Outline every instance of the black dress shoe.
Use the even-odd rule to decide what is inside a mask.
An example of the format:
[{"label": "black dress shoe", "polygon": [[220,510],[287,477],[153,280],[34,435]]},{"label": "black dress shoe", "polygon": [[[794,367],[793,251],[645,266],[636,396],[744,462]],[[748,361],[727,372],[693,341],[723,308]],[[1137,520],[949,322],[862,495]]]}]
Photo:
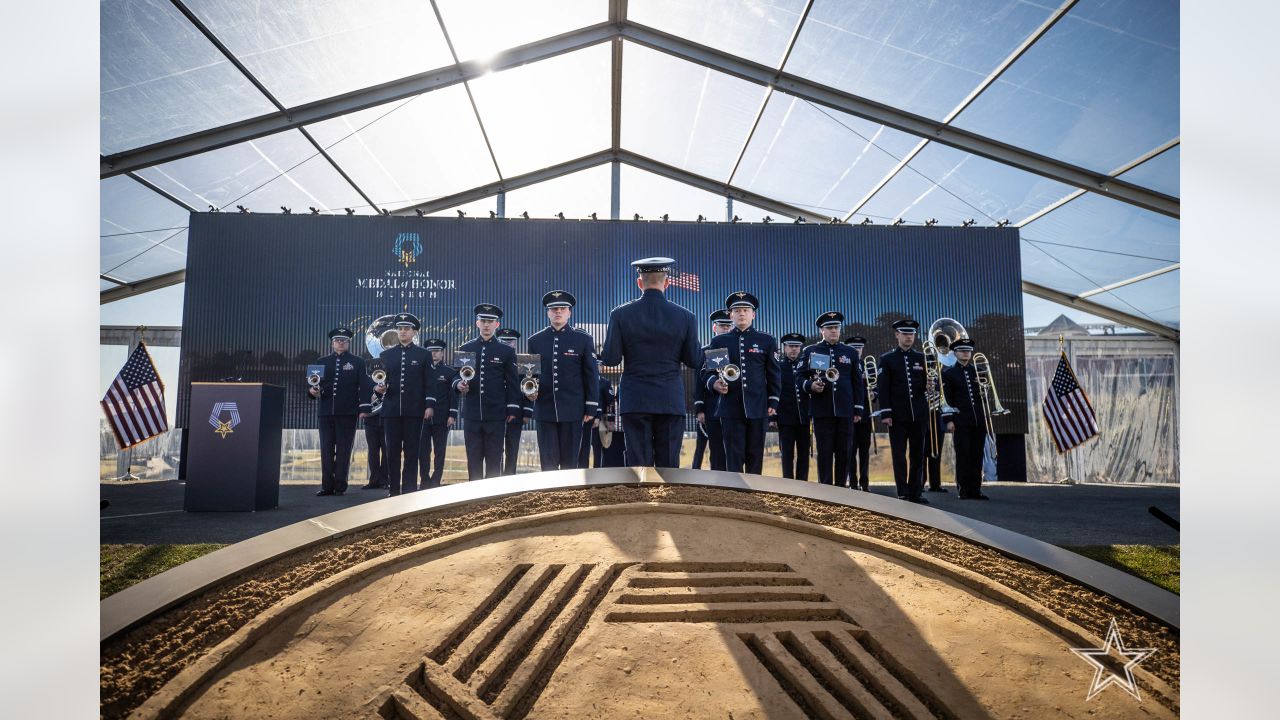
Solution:
[{"label": "black dress shoe", "polygon": [[925,505],[931,504],[928,500],[922,497],[918,497],[914,498],[907,498],[909,502]]},{"label": "black dress shoe", "polygon": [[362,486],[362,490],[374,490],[387,489],[387,485],[366,484],[368,485]]},{"label": "black dress shoe", "polygon": [[334,491],[333,495],[337,496],[341,496],[345,494],[345,490]]},{"label": "black dress shoe", "polygon": [[316,496],[330,496],[335,495],[333,491],[326,490],[322,490],[315,493]]},{"label": "black dress shoe", "polygon": [[987,496],[983,494],[979,494],[975,496],[970,497],[972,498],[970,499],[986,500],[990,500],[991,499]]},{"label": "black dress shoe", "polygon": [[940,487],[938,488],[928,488],[927,491],[930,492],[935,492],[946,493],[949,491],[945,488]]}]

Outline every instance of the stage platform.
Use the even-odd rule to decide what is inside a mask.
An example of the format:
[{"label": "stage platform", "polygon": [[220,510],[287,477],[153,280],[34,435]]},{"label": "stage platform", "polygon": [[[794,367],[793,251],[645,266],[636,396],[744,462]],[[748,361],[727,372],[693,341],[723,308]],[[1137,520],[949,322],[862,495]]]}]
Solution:
[{"label": "stage platform", "polygon": [[[958,500],[953,487],[946,493],[925,493],[933,507],[1001,527],[1056,545],[1102,545],[1121,544],[1178,545],[1180,534],[1150,515],[1147,508],[1154,505],[1175,518],[1180,518],[1180,487],[1161,485],[1055,485],[1020,483],[994,483],[984,486],[990,502]],[[281,485],[279,507],[270,511],[235,513],[190,513],[182,511],[183,483],[176,481],[100,484],[100,494],[110,505],[101,511],[100,540],[103,544],[148,544],[233,543],[307,519],[386,497],[385,491],[364,491],[357,486],[340,497],[315,497],[316,486]],[[896,491],[892,485],[872,485],[872,493],[892,498]]]}]

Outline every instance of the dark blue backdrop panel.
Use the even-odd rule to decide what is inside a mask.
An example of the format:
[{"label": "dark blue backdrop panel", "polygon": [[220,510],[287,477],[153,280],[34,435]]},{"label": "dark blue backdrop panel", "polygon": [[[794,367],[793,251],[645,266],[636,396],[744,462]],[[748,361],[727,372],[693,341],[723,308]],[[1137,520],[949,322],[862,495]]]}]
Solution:
[{"label": "dark blue backdrop panel", "polygon": [[287,386],[285,427],[314,428],[314,408],[305,395],[305,366],[327,351],[327,330],[345,323],[358,331],[353,350],[365,355],[363,332],[375,317],[407,310],[424,320],[423,337],[441,336],[454,348],[474,335],[472,308],[481,301],[498,304],[507,312],[502,324],[529,335],[547,324],[541,296],[552,289],[567,289],[579,299],[573,320],[601,342],[610,309],[637,296],[631,260],[656,255],[672,256],[687,280],[697,277],[698,291],[674,286],[667,296],[697,314],[704,343],[711,337],[706,317],[733,291],[749,290],[762,301],[756,326],[776,336],[795,331],[816,340],[815,316],[836,309],[846,316],[844,335],[867,336],[867,352],[882,353],[894,345],[889,323],[904,316],[918,320],[925,328],[940,316],[959,320],[991,359],[1003,403],[1014,413],[998,420],[1000,432],[1026,432],[1020,262],[1016,228],[891,227],[836,225],[685,223],[279,215],[195,213],[190,221],[179,390],[179,422],[186,427],[190,383],[232,377]]}]

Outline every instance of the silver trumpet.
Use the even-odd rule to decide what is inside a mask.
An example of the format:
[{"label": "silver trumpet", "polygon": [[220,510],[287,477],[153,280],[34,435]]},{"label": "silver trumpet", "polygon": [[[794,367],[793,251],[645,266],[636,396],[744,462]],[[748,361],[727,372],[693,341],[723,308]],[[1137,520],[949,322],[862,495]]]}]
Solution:
[{"label": "silver trumpet", "polygon": [[387,374],[385,369],[380,367],[380,368],[373,370],[369,376],[375,385],[381,386],[386,384]]},{"label": "silver trumpet", "polygon": [[307,382],[310,387],[318,387],[322,380],[322,376],[319,372],[311,371],[307,377]]},{"label": "silver trumpet", "polygon": [[539,392],[539,380],[535,374],[535,367],[540,366],[540,357],[536,355],[522,356],[518,359],[519,367],[523,369],[524,375],[519,385],[521,393],[528,399]]},{"label": "silver trumpet", "polygon": [[716,369],[719,377],[727,383],[731,383],[736,381],[741,377],[742,373],[741,368],[737,365],[728,363],[725,367]]},{"label": "silver trumpet", "polygon": [[826,382],[834,384],[838,381],[840,374],[838,368],[832,367],[823,371],[823,377]]},{"label": "silver trumpet", "polygon": [[461,379],[464,382],[470,383],[474,378],[476,374],[476,370],[474,366],[470,365],[465,365],[460,368],[458,372]]}]

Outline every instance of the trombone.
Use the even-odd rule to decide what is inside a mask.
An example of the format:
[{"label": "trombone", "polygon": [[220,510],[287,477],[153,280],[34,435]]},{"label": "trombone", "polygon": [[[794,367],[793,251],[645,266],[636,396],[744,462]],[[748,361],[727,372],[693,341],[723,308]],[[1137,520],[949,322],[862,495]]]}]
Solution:
[{"label": "trombone", "polygon": [[985,354],[978,352],[971,357],[980,390],[980,395],[984,417],[987,436],[994,440],[996,435],[993,420],[994,416],[1010,414],[1010,411],[1003,407],[999,398],[989,360]]},{"label": "trombone", "polygon": [[938,349],[933,342],[927,341],[922,344],[925,361],[925,371],[927,382],[925,393],[928,401],[929,415],[928,421],[929,429],[929,456],[935,458],[940,457],[942,440],[938,427],[939,417],[943,409],[947,404],[943,390],[941,372],[942,367],[940,362]]},{"label": "trombone", "polygon": [[[866,400],[870,412],[872,397],[877,391],[879,369],[875,357],[868,355],[862,359],[864,381],[866,392]],[[874,426],[874,413],[869,413],[868,422],[872,423],[871,431],[873,443],[873,451],[878,455],[878,441],[876,437]]]}]

